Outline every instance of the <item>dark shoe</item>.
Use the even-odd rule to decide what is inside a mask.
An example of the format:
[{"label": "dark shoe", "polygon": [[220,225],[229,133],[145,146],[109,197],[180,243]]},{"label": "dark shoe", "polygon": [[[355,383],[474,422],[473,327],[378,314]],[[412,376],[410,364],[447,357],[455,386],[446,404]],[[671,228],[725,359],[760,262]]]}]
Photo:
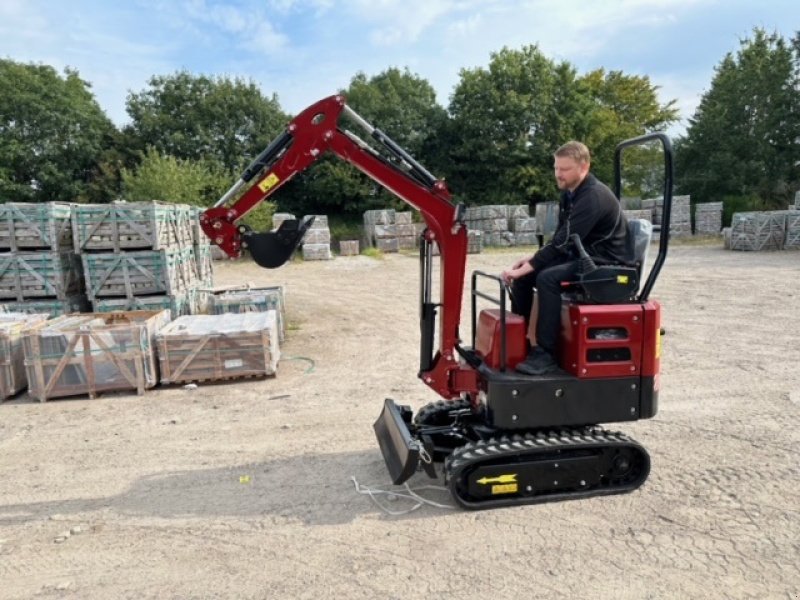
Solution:
[{"label": "dark shoe", "polygon": [[537,345],[529,354],[525,360],[516,366],[517,371],[526,375],[539,376],[547,374],[555,371],[559,368],[555,359],[551,354]]}]

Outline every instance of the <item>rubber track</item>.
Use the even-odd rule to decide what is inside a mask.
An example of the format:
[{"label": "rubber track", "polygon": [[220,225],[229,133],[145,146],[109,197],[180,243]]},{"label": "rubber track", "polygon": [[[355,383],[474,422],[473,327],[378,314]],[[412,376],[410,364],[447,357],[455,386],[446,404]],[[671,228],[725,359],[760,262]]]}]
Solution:
[{"label": "rubber track", "polygon": [[[594,427],[578,429],[554,430],[523,434],[515,434],[467,444],[455,450],[445,461],[444,469],[445,479],[455,500],[464,508],[475,509],[531,504],[629,492],[634,490],[643,484],[649,474],[650,466],[649,456],[644,448],[631,438],[620,432],[609,431]],[[549,455],[555,450],[566,451],[616,447],[634,448],[642,453],[644,462],[641,474],[635,481],[616,487],[604,487],[527,496],[521,496],[475,501],[463,498],[459,494],[460,480],[465,470],[484,461],[494,462],[506,455],[517,461],[519,456],[528,453],[533,458],[540,451]]]},{"label": "rubber track", "polygon": [[463,399],[458,399],[453,401],[439,400],[428,404],[419,409],[413,420],[415,425],[426,425],[431,424],[430,417],[437,417],[440,415],[447,415],[452,411],[470,408],[470,404],[469,400]]}]

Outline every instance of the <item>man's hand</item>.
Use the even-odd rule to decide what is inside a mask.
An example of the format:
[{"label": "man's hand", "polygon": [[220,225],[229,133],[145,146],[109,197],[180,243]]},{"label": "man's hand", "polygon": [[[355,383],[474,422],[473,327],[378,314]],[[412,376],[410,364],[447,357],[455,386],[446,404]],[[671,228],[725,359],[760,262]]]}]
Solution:
[{"label": "man's hand", "polygon": [[505,270],[501,273],[501,277],[506,284],[510,284],[514,280],[533,272],[534,269],[529,260],[523,259],[514,263],[511,269]]}]

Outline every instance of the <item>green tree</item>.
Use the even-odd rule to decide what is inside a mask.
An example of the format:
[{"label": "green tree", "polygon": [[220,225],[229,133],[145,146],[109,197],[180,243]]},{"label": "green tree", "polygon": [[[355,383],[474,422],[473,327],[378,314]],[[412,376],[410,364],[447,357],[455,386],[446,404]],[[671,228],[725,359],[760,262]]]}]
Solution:
[{"label": "green tree", "polygon": [[[360,72],[353,77],[348,88],[340,91],[346,96],[349,106],[405,149],[424,165],[430,166],[432,139],[447,117],[445,109],[437,104],[434,90],[428,82],[407,70],[391,68],[371,78]],[[407,206],[373,181],[336,157],[325,156],[289,185],[285,197],[281,195],[277,200],[281,208],[301,214],[324,212],[355,216],[368,209],[389,206],[403,207]],[[341,124],[369,142],[369,135],[343,119]],[[379,145],[373,141],[373,146],[380,149]]]},{"label": "green tree", "polygon": [[554,199],[557,192],[552,173],[552,152],[569,138],[585,141],[593,153],[593,169],[604,181],[611,182],[614,146],[623,139],[665,127],[678,117],[672,102],[662,107],[657,100],[657,88],[646,78],[599,70],[580,76],[568,62],[557,63],[545,57],[536,46],[526,46],[519,50],[505,49],[492,55],[488,69],[479,68],[463,70],[450,105],[452,120],[444,136],[451,147],[450,155],[451,187],[471,203],[515,203]]},{"label": "green tree", "polygon": [[[616,145],[623,140],[647,133],[664,129],[678,119],[678,111],[673,100],[662,106],[658,101],[657,89],[647,76],[627,75],[619,71],[606,72],[602,68],[586,74],[580,78],[579,85],[591,101],[591,107],[583,117],[580,128],[574,134],[591,148],[593,156],[593,170],[600,179],[611,184],[613,176],[613,159]],[[640,178],[635,182],[628,182],[633,188],[646,189],[648,185],[643,177],[652,172],[653,155],[663,165],[663,156],[655,146],[650,153],[635,149],[627,153],[624,158],[628,164],[627,175]]]},{"label": "green tree", "polygon": [[66,69],[62,77],[50,66],[20,63],[0,58],[0,198],[5,201],[107,201],[114,194],[116,182],[113,176],[104,184],[98,177],[105,151],[113,147],[115,128],[100,108],[91,92],[89,83],[81,79],[77,71]]},{"label": "green tree", "polygon": [[692,194],[694,200],[713,201],[758,196],[763,208],[783,208],[800,184],[798,169],[800,158],[800,88],[798,84],[800,65],[800,44],[797,39],[789,43],[777,34],[767,34],[763,29],[755,29],[751,38],[743,40],[736,55],[728,53],[716,68],[709,90],[704,94],[687,130],[686,137],[679,142],[676,163],[681,191]]},{"label": "green tree", "polygon": [[128,137],[141,151],[150,146],[162,153],[182,159],[213,161],[232,173],[258,154],[285,127],[288,117],[281,109],[276,96],[266,98],[254,82],[235,78],[196,75],[183,71],[170,75],[152,77],[146,90],[128,95],[126,106],[132,122],[125,130]]},{"label": "green tree", "polygon": [[[139,166],[134,170],[123,168],[121,173],[123,196],[127,201],[157,201],[192,205],[202,207],[210,207],[227,190],[231,183],[229,174],[213,161],[203,161],[185,160],[161,154],[154,148],[149,148],[143,155]],[[271,227],[271,218],[276,206],[271,202],[263,202],[242,219],[242,223],[249,224],[255,231],[268,231]]]}]

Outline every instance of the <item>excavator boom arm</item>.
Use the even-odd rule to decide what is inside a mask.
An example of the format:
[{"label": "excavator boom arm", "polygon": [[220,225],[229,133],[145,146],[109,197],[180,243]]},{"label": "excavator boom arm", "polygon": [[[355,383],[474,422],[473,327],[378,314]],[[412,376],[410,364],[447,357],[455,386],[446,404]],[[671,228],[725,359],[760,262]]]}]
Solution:
[{"label": "excavator boom arm", "polygon": [[[441,258],[439,303],[423,297],[421,324],[424,346],[432,347],[436,309],[441,308],[439,323],[439,347],[435,355],[421,359],[420,378],[445,398],[456,398],[464,391],[477,391],[477,379],[473,369],[460,365],[455,351],[460,341],[458,332],[466,264],[467,232],[463,222],[463,207],[454,205],[444,182],[436,179],[384,133],[373,127],[347,106],[343,96],[337,95],[322,100],[302,111],[247,169],[237,183],[211,208],[201,215],[201,224],[205,233],[230,256],[239,256],[243,247],[249,247],[254,259],[263,266],[274,267],[284,263],[301,240],[309,223],[285,222],[276,232],[255,234],[236,225],[236,221],[329,151],[349,163],[420,212],[427,226],[424,236],[423,251],[429,254],[433,244],[438,244]],[[387,160],[357,136],[338,126],[343,113],[385,148],[403,168]],[[252,180],[251,187],[230,206],[225,205]],[[423,282],[430,277],[430,260],[423,260]]]}]

